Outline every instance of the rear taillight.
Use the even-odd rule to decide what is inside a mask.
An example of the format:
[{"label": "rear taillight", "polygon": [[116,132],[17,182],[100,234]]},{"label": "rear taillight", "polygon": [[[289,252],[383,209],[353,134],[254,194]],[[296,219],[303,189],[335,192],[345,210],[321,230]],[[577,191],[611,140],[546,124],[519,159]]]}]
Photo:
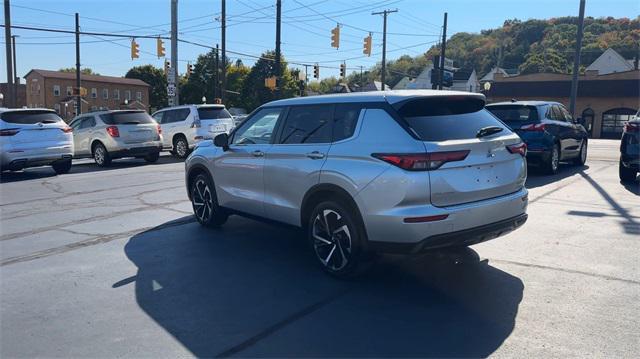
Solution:
[{"label": "rear taillight", "polygon": [[640,124],[631,123],[627,122],[624,126],[624,132],[639,132],[640,130]]},{"label": "rear taillight", "polygon": [[526,143],[522,142],[517,144],[506,146],[507,149],[510,153],[515,154],[519,154],[523,156],[523,157],[526,156],[527,151],[527,147]]},{"label": "rear taillight", "polygon": [[112,137],[119,137],[119,131],[117,126],[108,126],[106,129],[107,133]]},{"label": "rear taillight", "polygon": [[464,160],[470,152],[467,149],[462,151],[454,151],[412,154],[380,154],[374,153],[372,156],[398,167],[410,171],[423,171],[434,170],[442,166],[444,163]]},{"label": "rear taillight", "polygon": [[521,127],[520,126],[520,130],[527,131],[541,132],[545,131],[546,127],[545,124],[528,124],[530,125],[525,125]]},{"label": "rear taillight", "polygon": [[162,129],[160,125],[158,123],[157,127],[157,131],[159,135],[162,134]]},{"label": "rear taillight", "polygon": [[67,126],[63,128],[61,128],[61,130],[62,132],[67,133],[71,133],[73,131],[71,127]]},{"label": "rear taillight", "polygon": [[14,129],[6,129],[0,130],[0,136],[13,136],[17,134],[20,130],[18,129],[12,128]]}]

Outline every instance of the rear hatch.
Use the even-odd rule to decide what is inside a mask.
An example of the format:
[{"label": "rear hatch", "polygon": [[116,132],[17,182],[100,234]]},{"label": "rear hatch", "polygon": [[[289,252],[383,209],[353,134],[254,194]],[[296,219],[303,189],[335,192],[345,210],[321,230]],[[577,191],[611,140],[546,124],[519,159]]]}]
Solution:
[{"label": "rear hatch", "polygon": [[510,129],[519,134],[521,133],[521,128],[539,122],[538,112],[535,106],[512,104],[507,104],[503,105],[488,105],[486,108],[508,126]]},{"label": "rear hatch", "polygon": [[117,127],[120,138],[127,144],[135,144],[159,140],[158,125],[145,111],[119,111],[101,115],[102,121],[109,126],[113,126]]},{"label": "rear hatch", "polygon": [[230,113],[226,110],[224,106],[200,106],[198,109],[198,117],[201,123],[201,128],[212,134],[217,133],[228,132],[232,130],[234,126],[234,122]]},{"label": "rear hatch", "polygon": [[408,101],[397,107],[399,113],[418,137],[422,140],[433,167],[429,172],[431,204],[441,207],[473,202],[501,196],[516,192],[523,188],[526,177],[526,166],[523,154],[515,151],[522,142],[518,136],[484,109],[484,99],[477,97],[457,95],[421,98]]},{"label": "rear hatch", "polygon": [[0,130],[3,140],[6,139],[10,141],[14,144],[20,144],[20,147],[27,148],[59,146],[63,142],[70,142],[72,137],[68,134],[72,131],[55,112],[46,110],[19,110],[17,111],[8,111],[0,114]]}]

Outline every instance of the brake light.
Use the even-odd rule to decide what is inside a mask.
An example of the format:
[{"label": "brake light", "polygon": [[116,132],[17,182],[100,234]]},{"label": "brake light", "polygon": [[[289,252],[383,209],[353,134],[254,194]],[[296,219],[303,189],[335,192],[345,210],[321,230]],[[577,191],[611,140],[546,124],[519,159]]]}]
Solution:
[{"label": "brake light", "polygon": [[640,125],[638,124],[626,122],[624,126],[624,131],[627,132],[639,132],[640,130]]},{"label": "brake light", "polygon": [[71,127],[67,126],[63,128],[61,128],[62,133],[63,132],[66,133],[70,133],[74,130]]},{"label": "brake light", "polygon": [[546,130],[546,128],[545,124],[528,124],[530,125],[525,125],[520,128],[521,130],[526,131],[542,132]]},{"label": "brake light", "polygon": [[453,151],[411,154],[372,154],[373,157],[377,158],[393,165],[409,171],[423,171],[434,170],[440,167],[445,163],[464,160],[470,152],[467,150],[463,150],[461,151]]},{"label": "brake light", "polygon": [[107,133],[112,137],[119,137],[119,130],[117,126],[108,126],[106,129]]},{"label": "brake light", "polygon": [[157,127],[157,131],[159,135],[162,134],[162,129],[160,125],[158,123]]},{"label": "brake light", "polygon": [[20,130],[16,128],[11,128],[13,129],[6,129],[0,130],[0,136],[13,136],[17,134]]},{"label": "brake light", "polygon": [[506,147],[509,152],[513,154],[519,154],[524,157],[525,156],[526,156],[527,151],[527,147],[526,143],[522,142],[517,144],[506,146]]}]

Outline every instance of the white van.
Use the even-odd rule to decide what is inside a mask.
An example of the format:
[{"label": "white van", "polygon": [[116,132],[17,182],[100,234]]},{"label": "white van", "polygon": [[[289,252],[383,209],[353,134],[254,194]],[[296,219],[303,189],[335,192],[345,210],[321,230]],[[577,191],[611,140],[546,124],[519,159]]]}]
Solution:
[{"label": "white van", "polygon": [[224,105],[203,104],[201,105],[186,105],[171,107],[155,112],[152,116],[161,126],[163,137],[163,148],[168,149],[175,155],[180,158],[185,158],[199,141],[212,139],[217,135],[223,133],[228,133],[233,129],[234,125],[233,119],[229,112],[225,109]]}]

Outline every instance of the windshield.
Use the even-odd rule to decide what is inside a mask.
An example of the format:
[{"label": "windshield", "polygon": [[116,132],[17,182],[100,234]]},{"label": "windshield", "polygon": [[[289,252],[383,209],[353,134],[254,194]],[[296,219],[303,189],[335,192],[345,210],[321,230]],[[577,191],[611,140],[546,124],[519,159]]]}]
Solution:
[{"label": "windshield", "polygon": [[63,121],[55,112],[50,111],[36,110],[30,111],[11,111],[5,112],[1,114],[1,119],[6,122],[10,123],[19,124],[26,124],[49,123],[55,123]]},{"label": "windshield", "polygon": [[214,107],[202,107],[198,109],[198,115],[201,120],[212,119],[230,119],[231,117],[230,113],[224,108]]},{"label": "windshield", "polygon": [[537,109],[533,106],[513,105],[500,105],[498,106],[487,106],[487,110],[488,110],[501,120],[507,122],[532,122],[538,119]]},{"label": "windshield", "polygon": [[117,112],[100,115],[101,118],[104,123],[110,125],[137,124],[147,124],[155,122],[146,112],[138,111],[133,112]]}]

